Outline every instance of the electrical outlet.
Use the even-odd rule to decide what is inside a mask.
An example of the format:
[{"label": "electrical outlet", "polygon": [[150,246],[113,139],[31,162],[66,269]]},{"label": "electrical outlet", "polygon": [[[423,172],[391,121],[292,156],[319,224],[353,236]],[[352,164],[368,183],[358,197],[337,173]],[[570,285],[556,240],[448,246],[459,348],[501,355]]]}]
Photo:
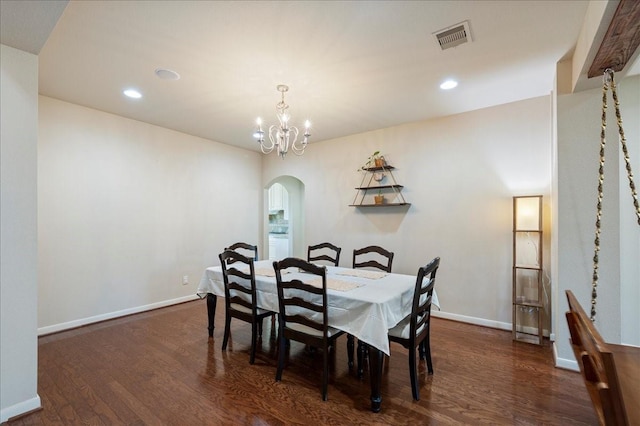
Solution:
[{"label": "electrical outlet", "polygon": [[182,284],[184,285],[188,285],[189,283],[189,279],[188,275],[184,275],[182,279]]}]

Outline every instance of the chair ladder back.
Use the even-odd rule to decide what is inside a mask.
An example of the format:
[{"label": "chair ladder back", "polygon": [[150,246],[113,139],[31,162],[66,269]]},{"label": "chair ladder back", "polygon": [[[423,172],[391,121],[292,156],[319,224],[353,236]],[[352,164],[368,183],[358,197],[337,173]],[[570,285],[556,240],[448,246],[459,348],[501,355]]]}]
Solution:
[{"label": "chair ladder back", "polygon": [[[317,266],[296,258],[288,258],[278,262],[274,262],[274,268],[276,275],[278,298],[280,302],[280,315],[283,320],[285,329],[291,329],[286,323],[296,323],[312,328],[324,333],[328,327],[326,281],[326,268]],[[309,273],[311,279],[315,279],[314,275],[322,278],[322,288],[304,282],[299,279],[283,280],[281,271],[291,267],[297,267],[300,271]],[[320,314],[320,320],[315,320],[310,317]]]},{"label": "chair ladder back", "polygon": [[[226,296],[230,304],[237,304],[245,307],[249,309],[253,310],[253,292],[249,289],[242,285],[235,282],[230,282],[227,287],[228,293]],[[246,295],[243,298],[242,294]]]},{"label": "chair ladder back", "polygon": [[[250,272],[246,272],[235,267],[230,267],[229,265],[228,267],[229,263],[227,260],[226,264],[222,267],[226,267],[226,271],[229,278],[234,277],[238,279],[250,281],[251,279],[251,274]],[[237,262],[241,262],[240,260],[236,260]]]},{"label": "chair ladder back", "polygon": [[[254,259],[232,250],[225,250],[219,257],[223,274],[225,297],[225,328],[222,346],[222,351],[226,350],[231,333],[231,320],[234,318],[251,324],[251,343],[249,363],[253,364],[255,360],[258,335],[262,337],[263,319],[272,316],[276,313],[263,309],[259,309],[257,305]],[[235,266],[230,265],[237,262]]]},{"label": "chair ladder back", "polygon": [[283,303],[287,306],[297,306],[312,311],[322,313],[323,309],[321,305],[315,304],[303,299],[299,297],[291,297],[289,298],[285,296]]},{"label": "chair ladder back", "polygon": [[415,322],[416,322],[415,329],[417,330],[421,330],[421,327],[429,322],[430,318],[431,302],[432,299],[430,294],[426,299],[425,303],[421,304],[416,311]]},{"label": "chair ladder back", "polygon": [[[354,269],[368,267],[372,267],[386,272],[391,273],[394,253],[378,246],[368,246],[363,248],[353,250],[353,259],[352,264]],[[385,265],[374,259],[370,259],[358,261],[358,257],[363,257],[371,253],[376,253],[387,259],[387,264]]]},{"label": "chair ladder back", "polygon": [[[287,315],[285,319],[286,323],[291,324],[291,323],[300,324],[311,328],[320,331],[318,332],[323,332],[325,326],[321,323],[316,322],[305,316],[298,314],[294,314],[292,315]],[[290,325],[285,325],[286,328],[291,328]]]},{"label": "chair ladder back", "polygon": [[[256,295],[254,262],[252,258],[246,257],[239,253],[232,250],[226,250],[219,255],[222,268],[225,291],[226,305],[237,304],[245,307],[255,312],[255,303]],[[248,273],[234,266],[229,266],[234,263],[241,263],[248,266]]]},{"label": "chair ladder back", "polygon": [[421,336],[428,331],[428,326],[430,318],[430,313],[436,273],[439,266],[439,258],[435,258],[426,267],[421,267],[418,273],[414,295],[412,311],[412,332],[417,336]]},{"label": "chair ladder back", "polygon": [[[339,266],[339,261],[341,250],[341,248],[327,242],[326,242],[315,245],[308,246],[308,254],[307,259],[309,262],[320,261],[326,261],[330,262],[335,266]],[[333,253],[333,257],[326,252],[331,250]],[[315,252],[320,250],[320,254],[314,254],[311,252]]]},{"label": "chair ladder back", "polygon": [[[243,242],[237,242],[225,248],[225,251],[230,250],[235,251],[241,254],[245,253],[244,251],[249,252],[254,261],[258,261],[259,259],[258,253],[258,249],[257,245],[253,245]],[[236,261],[232,258],[228,263],[233,263]],[[239,251],[241,248],[243,251]],[[249,255],[245,257],[250,257]]]}]

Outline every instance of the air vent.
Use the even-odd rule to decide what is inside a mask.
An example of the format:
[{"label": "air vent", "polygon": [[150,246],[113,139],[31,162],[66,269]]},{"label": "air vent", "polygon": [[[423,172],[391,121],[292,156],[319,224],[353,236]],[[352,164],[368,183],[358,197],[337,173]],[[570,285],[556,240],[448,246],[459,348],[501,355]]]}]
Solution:
[{"label": "air vent", "polygon": [[435,32],[434,35],[441,49],[444,50],[455,47],[468,42],[472,42],[472,39],[469,27],[469,21],[464,21],[464,22],[451,26],[439,31]]}]

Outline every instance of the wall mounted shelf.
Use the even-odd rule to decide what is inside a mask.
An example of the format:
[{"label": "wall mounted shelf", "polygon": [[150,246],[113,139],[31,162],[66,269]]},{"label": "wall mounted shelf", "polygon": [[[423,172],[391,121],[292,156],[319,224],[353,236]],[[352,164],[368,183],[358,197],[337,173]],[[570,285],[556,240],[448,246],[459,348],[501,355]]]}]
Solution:
[{"label": "wall mounted shelf", "polygon": [[[404,186],[397,183],[393,174],[394,167],[386,164],[382,166],[363,168],[364,173],[360,186],[356,187],[356,193],[353,202],[350,206],[355,207],[385,207],[410,206],[411,204],[406,202],[401,192]],[[384,197],[384,201],[380,203],[374,201],[377,196],[371,196],[373,192]],[[388,184],[379,184],[388,177],[392,182]],[[391,201],[387,201],[389,196]]]}]

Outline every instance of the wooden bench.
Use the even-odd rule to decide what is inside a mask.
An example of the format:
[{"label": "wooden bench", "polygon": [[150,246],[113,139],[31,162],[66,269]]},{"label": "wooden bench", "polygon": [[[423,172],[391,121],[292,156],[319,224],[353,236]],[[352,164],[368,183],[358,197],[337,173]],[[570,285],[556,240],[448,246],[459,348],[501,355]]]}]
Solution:
[{"label": "wooden bench", "polygon": [[566,291],[569,307],[566,317],[570,332],[572,347],[586,386],[601,425],[640,425],[640,348],[632,346],[609,344],[605,342],[571,291]]}]

